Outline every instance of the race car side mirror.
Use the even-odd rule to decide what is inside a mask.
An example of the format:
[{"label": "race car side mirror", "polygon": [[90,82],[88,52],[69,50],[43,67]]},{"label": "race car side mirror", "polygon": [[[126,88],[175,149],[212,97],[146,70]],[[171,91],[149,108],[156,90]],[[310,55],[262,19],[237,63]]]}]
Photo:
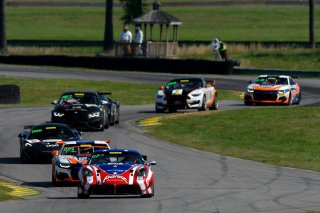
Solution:
[{"label": "race car side mirror", "polygon": [[57,100],[53,100],[51,103],[51,104],[56,105],[57,105],[58,101]]},{"label": "race car side mirror", "polygon": [[26,136],[22,133],[21,133],[17,136],[20,138],[24,138]]},{"label": "race car side mirror", "polygon": [[156,161],[152,161],[148,164],[151,165],[156,165],[157,164]]},{"label": "race car side mirror", "polygon": [[163,90],[164,88],[164,86],[160,86],[160,88],[158,89]]},{"label": "race car side mirror", "polygon": [[142,157],[146,162],[147,160],[147,156],[146,155],[142,155]]},{"label": "race car side mirror", "polygon": [[60,150],[53,150],[52,153],[52,155],[58,155],[59,151]]},{"label": "race car side mirror", "polygon": [[250,80],[249,83],[252,84],[254,83],[254,80]]}]

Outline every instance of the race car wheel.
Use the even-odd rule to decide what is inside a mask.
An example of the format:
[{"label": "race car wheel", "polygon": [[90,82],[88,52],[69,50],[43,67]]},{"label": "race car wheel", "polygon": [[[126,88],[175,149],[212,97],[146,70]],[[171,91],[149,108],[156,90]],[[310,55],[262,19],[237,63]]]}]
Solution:
[{"label": "race car wheel", "polygon": [[288,99],[288,101],[287,105],[289,106],[292,102],[292,99],[291,92]]},{"label": "race car wheel", "polygon": [[103,128],[104,127],[101,131],[103,131],[105,127],[105,129],[108,129],[109,127],[109,118],[110,117],[106,116],[104,121],[103,122],[103,126],[104,124]]},{"label": "race car wheel", "polygon": [[216,95],[215,94],[214,103],[212,107],[209,107],[209,110],[217,110],[218,108],[218,96]]},{"label": "race car wheel", "polygon": [[85,198],[89,198],[89,194],[84,194],[84,191],[80,184],[78,186],[77,194],[78,198],[82,198],[81,199]]},{"label": "race car wheel", "polygon": [[157,107],[155,107],[156,113],[163,113],[164,111],[164,109],[161,109]]},{"label": "race car wheel", "polygon": [[23,151],[21,147],[20,148],[20,159],[24,162],[28,161],[28,159]]},{"label": "race car wheel", "polygon": [[206,111],[207,107],[207,104],[206,97],[204,94],[202,102],[202,105],[199,109],[198,107],[198,111]]},{"label": "race car wheel", "polygon": [[117,119],[115,120],[115,124],[119,124],[120,120],[120,118],[119,111],[117,111],[117,117],[116,115]]},{"label": "race car wheel", "polygon": [[59,185],[57,181],[57,174],[53,166],[52,169],[52,182],[54,186],[58,186]]},{"label": "race car wheel", "polygon": [[114,115],[112,116],[111,117],[109,125],[111,126],[114,126],[115,124],[115,115]]},{"label": "race car wheel", "polygon": [[154,183],[152,186],[152,194],[144,194],[139,197],[143,198],[149,198],[153,197],[155,192],[154,191]]}]

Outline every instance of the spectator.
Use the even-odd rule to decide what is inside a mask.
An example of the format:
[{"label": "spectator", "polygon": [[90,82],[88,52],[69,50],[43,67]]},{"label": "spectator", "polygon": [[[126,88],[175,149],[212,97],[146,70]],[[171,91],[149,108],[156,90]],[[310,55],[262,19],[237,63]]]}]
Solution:
[{"label": "spectator", "polygon": [[140,28],[141,27],[136,27],[135,34],[135,55],[142,55],[142,46],[143,38],[143,34]]},{"label": "spectator", "polygon": [[129,31],[128,26],[125,26],[122,33],[121,32],[120,39],[120,45],[122,45],[124,54],[126,56],[131,55],[131,47],[132,37],[132,33]]},{"label": "spectator", "polygon": [[218,38],[217,38],[213,39],[213,40],[211,44],[213,49],[214,54],[217,54],[220,61],[221,60],[227,61],[228,60],[227,51],[227,47],[225,43]]}]

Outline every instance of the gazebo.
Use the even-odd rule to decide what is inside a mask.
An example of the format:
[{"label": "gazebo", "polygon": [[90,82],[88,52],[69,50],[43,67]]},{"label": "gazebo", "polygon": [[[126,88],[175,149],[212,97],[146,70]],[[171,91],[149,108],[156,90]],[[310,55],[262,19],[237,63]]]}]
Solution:
[{"label": "gazebo", "polygon": [[[136,26],[140,26],[144,33],[143,52],[145,57],[160,57],[169,58],[176,57],[176,52],[178,44],[178,26],[183,23],[177,18],[165,12],[160,10],[161,4],[158,0],[153,3],[153,10],[152,10],[141,16],[134,19],[133,22]],[[155,24],[160,26],[160,31],[159,41],[153,41],[153,28]],[[169,30],[170,26],[173,26],[173,34],[172,39],[173,40],[169,41]],[[163,38],[163,29],[165,26],[165,38]],[[148,34],[148,25],[150,29],[149,32],[149,37]]]}]

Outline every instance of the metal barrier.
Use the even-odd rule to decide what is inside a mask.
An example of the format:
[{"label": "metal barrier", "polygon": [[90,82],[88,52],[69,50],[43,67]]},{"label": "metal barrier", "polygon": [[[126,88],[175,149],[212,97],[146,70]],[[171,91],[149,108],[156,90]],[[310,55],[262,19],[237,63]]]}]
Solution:
[{"label": "metal barrier", "polygon": [[20,102],[20,87],[16,85],[0,85],[0,104],[19,104]]}]

